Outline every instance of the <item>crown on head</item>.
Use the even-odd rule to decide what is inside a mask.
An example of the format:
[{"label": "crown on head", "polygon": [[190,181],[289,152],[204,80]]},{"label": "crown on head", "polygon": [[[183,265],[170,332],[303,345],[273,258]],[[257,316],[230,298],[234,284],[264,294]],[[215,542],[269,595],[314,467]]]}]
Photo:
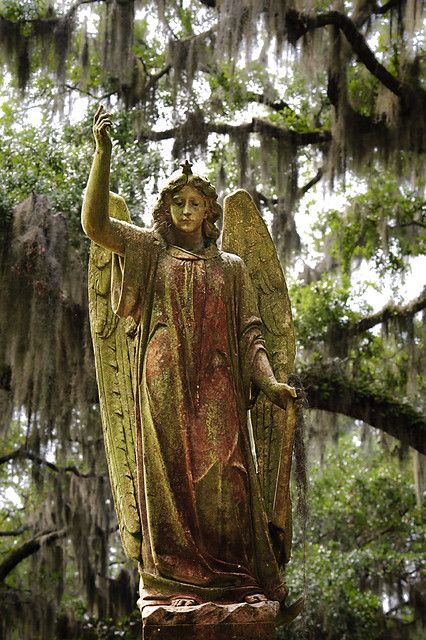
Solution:
[{"label": "crown on head", "polygon": [[187,176],[192,175],[192,164],[186,159],[184,163],[180,165],[182,168],[182,173],[186,175]]}]

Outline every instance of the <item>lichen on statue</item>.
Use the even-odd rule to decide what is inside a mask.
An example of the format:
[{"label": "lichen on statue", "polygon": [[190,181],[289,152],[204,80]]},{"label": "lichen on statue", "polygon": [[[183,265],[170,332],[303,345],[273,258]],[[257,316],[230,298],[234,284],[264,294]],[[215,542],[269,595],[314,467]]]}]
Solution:
[{"label": "lichen on statue", "polygon": [[[99,141],[108,133],[110,119],[99,110],[95,119],[95,136],[98,146],[85,197],[82,217],[85,230],[95,243],[112,252],[111,307],[120,320],[115,330],[101,336],[96,318],[97,308],[105,308],[96,289],[99,279],[94,270],[90,279],[92,328],[110,477],[123,540],[140,535],[142,542],[130,554],[138,560],[141,579],[140,604],[199,604],[211,601],[231,603],[269,599],[283,603],[287,594],[270,535],[271,513],[266,509],[255,467],[247,419],[255,388],[284,410],[295,395],[293,388],[275,378],[268,357],[253,282],[241,257],[217,248],[219,232],[215,224],[221,213],[214,187],[206,179],[193,175],[188,162],[166,184],[155,207],[153,229],[144,229],[110,216],[126,208],[121,198],[109,194],[109,156]],[[122,321],[131,316],[134,328],[131,337],[125,336]],[[106,261],[99,260],[97,269],[105,269]]]}]

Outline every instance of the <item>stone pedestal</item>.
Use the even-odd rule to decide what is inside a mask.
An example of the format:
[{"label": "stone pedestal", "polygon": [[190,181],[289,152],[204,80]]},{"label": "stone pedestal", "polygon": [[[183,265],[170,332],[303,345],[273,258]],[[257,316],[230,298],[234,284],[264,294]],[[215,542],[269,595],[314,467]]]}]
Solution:
[{"label": "stone pedestal", "polygon": [[161,606],[145,606],[142,612],[142,621],[143,627],[142,636],[143,640],[276,640],[275,622],[279,606],[277,602],[267,601],[254,604],[243,603],[227,605],[208,603],[197,606],[183,607]]}]

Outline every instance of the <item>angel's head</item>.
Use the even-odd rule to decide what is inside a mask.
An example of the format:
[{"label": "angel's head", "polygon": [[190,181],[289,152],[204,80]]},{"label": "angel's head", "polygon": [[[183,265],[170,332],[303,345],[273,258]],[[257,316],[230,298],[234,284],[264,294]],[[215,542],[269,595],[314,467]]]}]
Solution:
[{"label": "angel's head", "polygon": [[[167,241],[170,226],[176,226],[182,231],[193,231],[191,224],[200,224],[202,228],[202,234],[206,245],[215,243],[220,233],[215,224],[223,212],[217,201],[217,194],[215,189],[208,180],[200,176],[192,174],[189,163],[185,162],[182,172],[174,172],[161,191],[153,212],[154,226]],[[193,211],[189,221],[180,223],[185,207],[192,207]]]}]

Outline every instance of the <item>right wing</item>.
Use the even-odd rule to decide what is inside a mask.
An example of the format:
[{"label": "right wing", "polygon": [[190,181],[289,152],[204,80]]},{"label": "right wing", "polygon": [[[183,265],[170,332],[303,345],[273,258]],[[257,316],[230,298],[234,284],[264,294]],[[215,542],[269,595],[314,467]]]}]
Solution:
[{"label": "right wing", "polygon": [[[111,485],[121,537],[126,554],[131,558],[141,561],[141,553],[142,531],[137,499],[136,464],[136,443],[134,409],[133,376],[133,341],[130,336],[133,320],[120,318],[113,313],[111,305],[111,273],[112,259],[119,259],[109,251],[92,242],[90,251],[89,270],[89,311],[99,393],[105,447]],[[111,217],[131,222],[129,213],[123,198],[110,192],[109,213]]]},{"label": "right wing", "polygon": [[[295,338],[290,303],[285,279],[272,238],[262,217],[249,193],[240,189],[225,198],[222,249],[238,255],[244,260],[256,292],[259,310],[263,324],[263,332],[270,361],[277,379],[285,383],[292,370],[295,356]],[[294,403],[290,400],[285,411],[274,405],[261,391],[251,411],[251,420],[257,456],[258,474],[268,518],[276,533],[277,542],[274,546],[280,565],[288,562],[290,556],[292,533],[290,487],[290,474],[295,428],[295,418]]]}]

